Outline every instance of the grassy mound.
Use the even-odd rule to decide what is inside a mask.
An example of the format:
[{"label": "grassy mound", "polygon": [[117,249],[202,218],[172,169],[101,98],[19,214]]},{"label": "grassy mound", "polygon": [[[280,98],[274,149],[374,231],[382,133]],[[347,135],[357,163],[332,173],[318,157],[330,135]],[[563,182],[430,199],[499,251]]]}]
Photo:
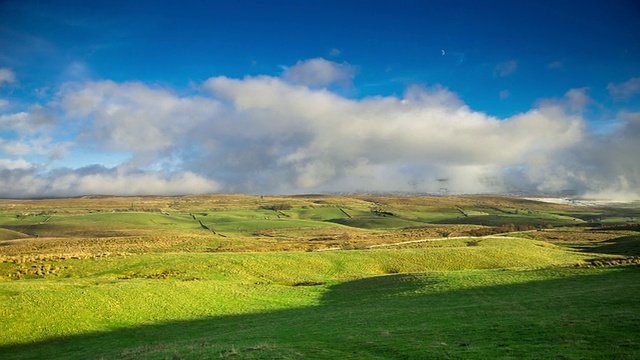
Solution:
[{"label": "grassy mound", "polygon": [[[579,263],[594,256],[540,241],[512,238],[486,238],[478,239],[468,238],[426,242],[413,245],[415,248],[314,252],[223,253],[154,253],[131,256],[118,256],[96,257],[81,262],[82,256],[62,257],[58,255],[29,257],[4,256],[5,263],[0,263],[0,279],[33,278],[46,277],[47,273],[40,276],[27,270],[47,266],[60,268],[52,277],[64,278],[102,276],[117,278],[138,274],[149,275],[179,271],[185,278],[210,279],[222,278],[235,281],[256,281],[280,283],[294,283],[298,281],[315,281],[341,280],[375,275],[432,271],[513,268],[520,267],[544,267]],[[60,264],[66,261],[73,263],[73,267],[65,268]]]},{"label": "grassy mound", "polygon": [[31,237],[28,235],[18,231],[8,229],[0,228],[0,241],[9,240],[21,239]]}]

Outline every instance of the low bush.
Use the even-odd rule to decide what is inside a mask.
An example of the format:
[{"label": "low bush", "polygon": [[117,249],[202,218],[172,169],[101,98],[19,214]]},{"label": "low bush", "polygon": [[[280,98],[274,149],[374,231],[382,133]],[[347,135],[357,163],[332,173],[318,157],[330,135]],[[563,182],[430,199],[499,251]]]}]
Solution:
[{"label": "low bush", "polygon": [[260,209],[267,210],[278,211],[289,210],[293,207],[291,205],[284,203],[280,204],[277,204],[263,205],[259,207]]}]

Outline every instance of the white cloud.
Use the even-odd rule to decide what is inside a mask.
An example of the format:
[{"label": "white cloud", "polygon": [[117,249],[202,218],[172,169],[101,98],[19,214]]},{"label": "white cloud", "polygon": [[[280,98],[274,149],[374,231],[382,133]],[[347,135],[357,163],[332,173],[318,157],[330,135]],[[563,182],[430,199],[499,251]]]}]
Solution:
[{"label": "white cloud", "polygon": [[0,68],[0,86],[4,83],[10,83],[15,82],[16,78],[14,72],[7,68]]},{"label": "white cloud", "polygon": [[494,76],[498,76],[503,77],[511,74],[515,72],[517,68],[517,62],[512,60],[512,61],[503,62],[496,65],[493,71]]},{"label": "white cloud", "polygon": [[[530,110],[505,119],[500,119],[471,109],[453,92],[441,86],[424,87],[410,86],[402,96],[347,98],[318,85],[352,78],[329,71],[315,78],[309,74],[310,69],[341,66],[324,60],[313,59],[288,68],[281,77],[259,76],[242,78],[212,77],[202,84],[199,95],[181,95],[168,89],[135,82],[102,81],[67,84],[59,92],[53,109],[33,108],[26,112],[0,116],[0,130],[17,132],[24,136],[1,142],[4,153],[14,157],[36,153],[60,160],[71,149],[90,149],[92,154],[118,152],[118,164],[115,168],[93,167],[74,169],[52,169],[36,164],[26,167],[5,158],[5,170],[0,172],[0,194],[46,195],[115,194],[170,194],[221,191],[229,192],[276,193],[347,191],[402,191],[452,193],[521,191],[525,192],[634,193],[640,189],[639,145],[640,127],[637,113],[618,113],[619,131],[608,135],[589,134],[582,112],[591,101],[585,89],[570,89],[563,98],[540,101]],[[70,124],[84,126],[77,139],[55,140],[48,136],[48,129],[58,130]],[[30,135],[26,132],[32,128],[44,129]],[[294,73],[305,81],[291,81]]]},{"label": "white cloud", "polygon": [[68,141],[67,142],[55,143],[48,147],[45,154],[49,160],[61,160],[65,158],[70,149],[75,143]]},{"label": "white cloud", "polygon": [[43,172],[37,167],[22,160],[15,161],[0,159],[0,197],[68,196],[75,196],[91,194],[114,195],[172,195],[210,193],[218,191],[221,186],[216,182],[188,171],[170,175],[154,172],[127,172],[120,169],[107,169],[98,166],[75,170],[63,169],[47,172]]},{"label": "white cloud", "polygon": [[574,89],[571,89],[565,93],[565,98],[567,101],[570,109],[574,111],[579,112],[583,111],[590,102],[591,104],[591,99],[587,94],[588,88],[578,88]]},{"label": "white cloud", "polygon": [[65,142],[54,141],[52,137],[49,133],[54,130],[58,120],[53,114],[51,110],[38,105],[34,105],[27,111],[10,114],[0,115],[0,131],[8,133],[2,138],[0,138],[0,155],[11,156],[46,155],[49,159],[61,157],[64,153]]},{"label": "white cloud", "polygon": [[589,88],[585,87],[583,88],[579,88],[569,89],[562,98],[557,98],[541,99],[536,102],[536,107],[558,107],[563,109],[570,113],[577,114],[582,114],[588,106],[594,102],[587,93]]},{"label": "white cloud", "polygon": [[32,164],[28,162],[23,159],[14,160],[6,159],[0,159],[0,170],[21,170],[30,169],[32,166]]},{"label": "white cloud", "polygon": [[0,139],[0,154],[11,156],[45,155],[50,160],[58,160],[63,159],[66,154],[68,149],[73,143],[68,141],[56,142],[50,137],[45,135],[29,137],[24,137],[16,139]]},{"label": "white cloud", "polygon": [[141,83],[117,83],[110,81],[69,84],[59,94],[61,107],[65,110],[67,115],[73,118],[85,120],[83,136],[86,140],[94,142],[105,150],[128,151],[140,153],[151,153],[169,150],[179,145],[184,145],[185,140],[196,134],[206,136],[199,127],[217,115],[220,107],[215,100],[199,97],[180,97],[165,89],[149,87]]},{"label": "white cloud", "polygon": [[8,101],[4,99],[0,99],[0,110],[8,106],[9,104],[9,102]]},{"label": "white cloud", "polygon": [[591,134],[570,148],[554,157],[542,157],[536,162],[529,163],[528,175],[530,180],[541,190],[556,191],[571,189],[577,193],[594,197],[606,198],[614,195],[618,198],[625,196],[627,200],[640,199],[640,158],[636,155],[640,153],[640,113],[619,113],[618,117],[622,124],[614,133],[604,136]]},{"label": "white cloud", "polygon": [[32,146],[27,142],[19,140],[6,140],[2,139],[0,142],[0,149],[3,154],[11,156],[22,156],[27,155],[32,153]]},{"label": "white cloud", "polygon": [[0,197],[5,198],[18,198],[43,196],[50,196],[54,195],[45,191],[48,179],[40,177],[34,175],[33,171],[18,169],[17,170],[7,171],[0,171]]},{"label": "white cloud", "polygon": [[347,84],[351,82],[355,75],[356,71],[355,67],[345,63],[340,64],[326,60],[322,58],[309,59],[311,60],[298,61],[294,66],[285,68],[283,74],[283,78],[292,83],[302,85],[314,87],[322,87],[334,84]]},{"label": "white cloud", "polygon": [[57,177],[49,185],[47,191],[62,196],[86,194],[125,195],[188,194],[209,193],[216,192],[220,187],[216,182],[190,172],[186,172],[171,176],[167,176],[156,173],[122,173],[118,172],[112,173],[82,174],[72,172]]},{"label": "white cloud", "polygon": [[[460,101],[456,95],[443,88],[410,88],[402,99],[391,97],[366,98],[358,101],[346,99],[324,90],[316,91],[288,84],[277,78],[265,77],[246,78],[242,80],[218,77],[206,81],[205,87],[232,104],[236,112],[242,113],[244,119],[252,124],[249,132],[273,137],[297,134],[305,140],[296,146],[277,150],[272,155],[283,173],[292,174],[293,186],[303,189],[325,188],[327,184],[351,182],[347,179],[354,176],[362,180],[363,174],[374,174],[373,169],[386,168],[386,175],[369,182],[375,187],[386,187],[387,179],[395,177],[394,172],[406,169],[405,179],[425,174],[420,169],[437,169],[444,175],[453,168],[462,169],[454,173],[459,177],[465,171],[470,171],[470,181],[480,182],[479,173],[472,169],[483,168],[482,178],[501,175],[493,173],[502,167],[520,164],[541,153],[554,154],[580,141],[584,131],[584,120],[569,115],[559,106],[550,104],[502,121],[470,109]],[[421,189],[429,190],[436,184],[427,184]],[[461,180],[453,179],[451,184],[463,184]],[[456,191],[466,191],[462,186]]]},{"label": "white cloud", "polygon": [[42,131],[55,125],[57,120],[50,110],[38,105],[30,107],[29,111],[25,111],[17,113],[0,115],[0,131],[13,131],[20,135],[34,134]]},{"label": "white cloud", "polygon": [[14,130],[23,127],[23,123],[27,122],[28,117],[28,113],[24,112],[20,112],[20,113],[0,115],[0,129],[5,131],[10,130]]},{"label": "white cloud", "polygon": [[632,78],[627,81],[619,84],[609,83],[607,87],[610,94],[615,100],[628,100],[640,92],[640,78]]}]

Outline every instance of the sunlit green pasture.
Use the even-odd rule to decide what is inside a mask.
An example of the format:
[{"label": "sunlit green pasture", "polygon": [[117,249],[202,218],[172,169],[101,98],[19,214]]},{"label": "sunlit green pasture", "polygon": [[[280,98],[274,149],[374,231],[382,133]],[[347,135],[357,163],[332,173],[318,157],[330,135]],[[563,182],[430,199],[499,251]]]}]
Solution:
[{"label": "sunlit green pasture", "polygon": [[416,249],[385,249],[362,251],[343,251],[312,253],[289,252],[285,253],[241,253],[189,254],[179,253],[115,256],[93,259],[72,259],[61,261],[5,262],[0,264],[5,280],[15,279],[14,275],[33,268],[45,270],[43,274],[25,273],[20,281],[1,282],[3,325],[10,330],[3,340],[5,344],[22,343],[54,337],[171,321],[250,312],[261,312],[291,307],[299,301],[307,307],[328,287],[346,281],[390,274],[490,269],[513,269],[577,264],[592,256],[579,253],[541,242],[514,239],[486,238],[477,243],[456,239],[427,243]]},{"label": "sunlit green pasture", "polygon": [[118,280],[108,280],[105,274],[76,278],[30,280],[1,283],[2,313],[3,344],[0,348],[0,357],[16,359],[56,358],[150,359],[185,358],[306,358],[329,359],[342,358],[405,359],[442,358],[509,358],[530,359],[562,357],[570,359],[593,358],[634,358],[640,350],[637,323],[640,270],[636,267],[619,268],[562,268],[535,270],[468,270],[375,276],[371,273],[348,280],[335,280],[348,272],[322,276],[327,281],[282,282],[256,281],[256,277],[233,272],[229,278],[212,276],[195,280],[172,274],[165,278],[139,276]]},{"label": "sunlit green pasture", "polygon": [[0,359],[192,359],[205,358],[282,359],[632,359],[640,357],[640,301],[639,235],[636,207],[606,208],[573,207],[498,197],[284,196],[211,195],[180,197],[92,197],[72,199],[0,200]]}]

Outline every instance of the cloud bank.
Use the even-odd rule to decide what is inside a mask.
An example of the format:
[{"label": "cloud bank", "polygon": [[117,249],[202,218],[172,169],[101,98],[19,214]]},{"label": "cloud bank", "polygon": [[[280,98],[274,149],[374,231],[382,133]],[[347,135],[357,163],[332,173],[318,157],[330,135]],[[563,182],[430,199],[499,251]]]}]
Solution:
[{"label": "cloud bank", "polygon": [[[569,89],[563,98],[541,100],[531,110],[502,120],[471,109],[453,92],[441,86],[409,86],[402,96],[379,96],[357,99],[345,97],[331,90],[333,84],[351,82],[356,72],[353,66],[313,58],[286,68],[281,76],[250,76],[243,78],[212,77],[202,83],[196,95],[182,95],[169,88],[134,82],[94,81],[64,84],[47,106],[0,115],[0,130],[12,134],[12,139],[0,142],[0,197],[65,196],[92,194],[177,194],[219,192],[249,193],[370,192],[572,194],[637,197],[640,189],[640,113],[622,112],[617,115],[618,131],[607,135],[590,133],[581,112],[590,100],[585,89]],[[74,152],[96,153],[95,162],[76,167],[65,165],[64,159]],[[111,168],[101,163],[100,154],[117,154],[126,160]],[[56,152],[59,166],[44,160],[38,161],[36,155],[51,157]],[[515,63],[496,70],[501,77],[515,70]],[[40,139],[40,150],[32,143]],[[70,133],[62,129],[78,129]],[[64,140],[56,134],[65,133]]]}]

